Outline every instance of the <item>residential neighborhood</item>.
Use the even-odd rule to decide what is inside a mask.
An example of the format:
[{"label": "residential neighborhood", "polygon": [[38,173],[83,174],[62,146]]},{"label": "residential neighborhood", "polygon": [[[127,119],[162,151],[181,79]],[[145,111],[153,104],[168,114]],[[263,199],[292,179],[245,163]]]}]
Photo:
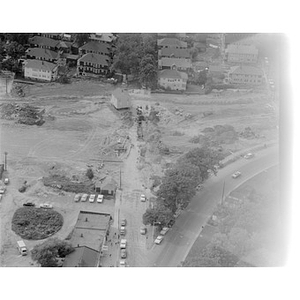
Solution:
[{"label": "residential neighborhood", "polygon": [[127,267],[266,267],[283,266],[285,258],[284,203],[280,196],[279,136],[283,78],[280,68],[284,62],[280,54],[285,45],[282,34],[260,33],[109,33],[42,32],[38,33],[0,33],[0,235],[0,267],[110,267],[114,268]]}]

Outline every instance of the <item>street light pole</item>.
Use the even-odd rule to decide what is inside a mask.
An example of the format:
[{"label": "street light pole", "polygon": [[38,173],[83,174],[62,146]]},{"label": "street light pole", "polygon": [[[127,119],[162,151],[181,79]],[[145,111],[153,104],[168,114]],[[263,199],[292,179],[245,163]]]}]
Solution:
[{"label": "street light pole", "polygon": [[222,196],[221,200],[221,204],[223,204],[224,195],[225,187],[225,180],[223,184]]},{"label": "street light pole", "polygon": [[4,166],[4,170],[8,171],[7,170],[7,154],[9,153],[5,152],[4,153],[5,157]]}]

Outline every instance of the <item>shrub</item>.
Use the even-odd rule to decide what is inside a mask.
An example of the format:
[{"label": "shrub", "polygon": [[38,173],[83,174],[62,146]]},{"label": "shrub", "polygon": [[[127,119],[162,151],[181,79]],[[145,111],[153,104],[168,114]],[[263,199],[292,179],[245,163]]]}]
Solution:
[{"label": "shrub", "polygon": [[93,171],[91,168],[88,168],[86,174],[87,177],[91,180],[92,180],[94,176]]}]

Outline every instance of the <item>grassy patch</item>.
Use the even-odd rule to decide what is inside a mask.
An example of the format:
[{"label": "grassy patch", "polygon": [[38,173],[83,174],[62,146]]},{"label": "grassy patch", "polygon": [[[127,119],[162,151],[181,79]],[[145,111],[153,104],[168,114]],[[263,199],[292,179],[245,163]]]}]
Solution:
[{"label": "grassy patch", "polygon": [[16,210],[12,220],[12,230],[23,238],[30,240],[37,240],[46,238],[52,235],[60,230],[63,224],[63,219],[62,215],[55,211],[32,207],[23,207]]}]

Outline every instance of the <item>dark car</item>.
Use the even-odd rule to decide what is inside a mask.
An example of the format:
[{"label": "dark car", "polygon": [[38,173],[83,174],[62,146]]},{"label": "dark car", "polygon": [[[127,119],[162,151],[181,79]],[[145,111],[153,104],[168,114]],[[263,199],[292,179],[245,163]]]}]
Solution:
[{"label": "dark car", "polygon": [[35,206],[35,204],[31,202],[26,202],[28,203],[24,203],[23,206],[32,206],[30,207]]}]

